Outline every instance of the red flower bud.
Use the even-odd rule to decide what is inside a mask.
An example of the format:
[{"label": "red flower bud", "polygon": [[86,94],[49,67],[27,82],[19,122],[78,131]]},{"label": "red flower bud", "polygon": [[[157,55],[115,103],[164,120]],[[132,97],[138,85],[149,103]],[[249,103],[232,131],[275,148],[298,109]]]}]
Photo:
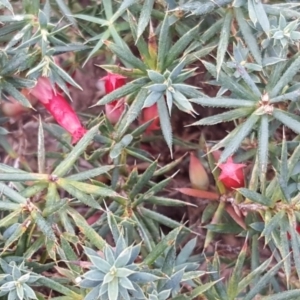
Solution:
[{"label": "red flower bud", "polygon": [[107,94],[125,85],[126,83],[126,77],[122,76],[123,75],[108,73],[107,76],[104,77],[99,80],[105,82],[105,90]]},{"label": "red flower bud", "polygon": [[31,90],[31,94],[39,100],[44,106],[48,112],[52,115],[59,125],[69,132],[72,136],[72,144],[77,143],[86,132],[86,129],[82,126],[78,117],[75,112],[71,106],[64,97],[53,89],[48,78],[40,77],[35,87]]},{"label": "red flower bud", "polygon": [[112,124],[116,124],[119,120],[125,108],[124,98],[122,98],[122,99],[114,101],[110,103],[105,105],[105,110],[106,116],[111,123]]},{"label": "red flower bud", "polygon": [[221,175],[220,173],[219,179],[224,185],[226,187],[231,190],[232,189],[234,189],[244,187],[244,179],[243,168],[247,165],[243,164],[238,164],[234,163],[232,157],[229,157],[226,163],[221,164],[218,166],[221,170]]},{"label": "red flower bud", "polygon": [[[97,82],[97,87],[100,89],[104,88],[103,87],[103,81],[104,83],[105,93],[107,94],[121,87],[126,84],[126,77],[116,74],[108,73],[107,76],[103,77]],[[121,100],[115,100],[105,105],[105,109],[106,115],[108,119],[112,124],[116,124],[120,118],[125,108],[125,104],[124,99],[119,99]]]},{"label": "red flower bud", "polygon": [[152,132],[152,131],[159,130],[160,128],[160,122],[158,116],[157,104],[154,104],[153,106],[147,107],[142,110],[142,115],[139,122],[141,124],[143,124],[151,120],[153,120],[149,126],[147,127],[146,132],[148,134]]},{"label": "red flower bud", "polygon": [[200,161],[195,155],[195,154],[191,152],[190,155],[189,174],[190,181],[192,185],[192,187],[197,189],[204,190],[208,190],[209,186],[209,178],[207,173],[205,169]]}]

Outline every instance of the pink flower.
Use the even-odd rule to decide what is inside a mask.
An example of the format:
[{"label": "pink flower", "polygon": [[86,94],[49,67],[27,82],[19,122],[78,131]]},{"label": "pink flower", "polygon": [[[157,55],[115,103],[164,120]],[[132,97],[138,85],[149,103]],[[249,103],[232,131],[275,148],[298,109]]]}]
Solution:
[{"label": "pink flower", "polygon": [[31,90],[31,94],[39,100],[43,104],[46,109],[53,117],[59,125],[69,132],[72,136],[72,144],[77,143],[82,137],[86,133],[86,129],[82,126],[79,119],[77,115],[71,106],[64,97],[53,88],[48,78],[40,77],[35,87]]},{"label": "pink flower", "polygon": [[153,119],[153,120],[146,130],[147,135],[153,131],[161,129],[160,128],[160,122],[158,116],[157,104],[152,105],[152,106],[144,108],[142,112],[142,116],[140,120],[140,124],[143,124]]},{"label": "pink flower", "polygon": [[[102,77],[98,82],[97,84],[100,88],[103,81],[104,83],[105,93],[108,94],[117,89],[125,85],[126,83],[126,77],[116,74],[109,73],[104,77]],[[112,124],[116,124],[119,120],[125,108],[125,102],[123,97],[122,99],[116,100],[113,101],[105,105],[105,112],[108,119]]]},{"label": "pink flower", "polygon": [[221,164],[218,166],[221,170],[221,175],[220,173],[219,179],[224,185],[226,187],[231,190],[234,189],[244,187],[245,182],[244,181],[244,177],[243,168],[247,166],[244,164],[238,164],[234,163],[232,157],[229,157],[226,163]]}]

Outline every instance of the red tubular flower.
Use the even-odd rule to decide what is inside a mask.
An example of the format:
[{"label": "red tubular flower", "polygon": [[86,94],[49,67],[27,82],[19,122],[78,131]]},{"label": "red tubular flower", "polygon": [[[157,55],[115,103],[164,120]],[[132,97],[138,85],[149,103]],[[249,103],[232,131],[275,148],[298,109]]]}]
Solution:
[{"label": "red tubular flower", "polygon": [[[153,131],[161,129],[160,128],[160,122],[158,116],[157,104],[154,104],[154,105],[144,108],[142,112],[142,116],[140,120],[140,124],[143,124],[153,119],[153,120],[146,130],[147,135]],[[155,118],[157,119],[154,119]]]},{"label": "red tubular flower", "polygon": [[224,185],[226,187],[231,190],[234,189],[244,187],[244,179],[243,168],[247,165],[243,164],[238,164],[234,163],[232,157],[229,157],[226,163],[221,164],[218,166],[221,170],[221,175],[220,173],[219,179]]},{"label": "red tubular flower", "polygon": [[52,115],[59,125],[69,132],[72,136],[72,144],[77,143],[86,132],[86,129],[82,126],[78,117],[75,112],[71,106],[64,97],[53,89],[48,78],[40,77],[35,87],[31,90],[31,94],[39,100],[44,106],[48,112]]},{"label": "red tubular flower", "polygon": [[[106,93],[107,94],[121,87],[126,84],[126,77],[116,74],[108,73],[107,76],[103,77],[98,81],[97,86],[101,87],[104,81],[105,94]],[[112,124],[116,124],[120,118],[125,108],[125,105],[124,98],[117,100],[115,100],[105,105],[105,112],[108,119]]]}]

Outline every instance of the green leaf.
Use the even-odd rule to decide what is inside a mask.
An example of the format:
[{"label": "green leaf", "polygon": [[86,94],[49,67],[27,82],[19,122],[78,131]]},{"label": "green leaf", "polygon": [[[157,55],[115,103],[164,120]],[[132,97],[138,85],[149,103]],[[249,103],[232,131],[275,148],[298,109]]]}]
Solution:
[{"label": "green leaf", "polygon": [[174,62],[174,60],[178,58],[178,57],[195,38],[197,38],[200,24],[197,24],[195,27],[189,30],[177,40],[175,44],[172,46],[168,52],[168,54],[166,60],[166,66],[168,66]]},{"label": "green leaf", "polygon": [[[232,121],[236,119],[246,117],[252,113],[253,112],[253,108],[247,108],[241,107],[243,108],[239,108],[229,111],[219,114],[204,118],[198,121],[193,123],[188,126],[203,125],[212,125],[224,122]],[[196,101],[191,100],[194,102]]]},{"label": "green leaf", "polygon": [[291,247],[295,265],[298,277],[299,279],[300,277],[300,259],[299,261],[300,253],[300,245],[299,241],[298,232],[296,231],[295,224],[297,224],[296,218],[294,214],[288,214],[288,217],[290,226],[289,231],[291,238]]},{"label": "green leaf", "polygon": [[67,19],[75,26],[76,26],[76,21],[72,15],[72,13],[69,8],[66,4],[64,0],[55,0],[60,10]]},{"label": "green leaf", "polygon": [[110,31],[108,30],[106,30],[97,37],[99,38],[97,43],[93,49],[89,54],[84,63],[83,66],[85,66],[89,59],[95,55],[100,48],[104,45],[104,41],[108,39],[110,36]]},{"label": "green leaf", "polygon": [[[212,264],[207,258],[207,267],[209,272],[210,272],[209,276],[211,279],[212,280],[217,280],[221,279],[221,273],[220,260],[219,256],[217,252],[214,253]],[[226,290],[225,283],[222,281],[220,281],[216,283],[214,288],[217,293],[219,299],[222,300],[227,300],[228,298],[227,292]]]},{"label": "green leaf", "polygon": [[181,10],[190,12],[194,15],[204,15],[214,11],[216,9],[228,5],[226,4],[230,4],[233,2],[230,0],[217,0],[213,1],[199,2],[194,1],[185,3],[177,7],[174,11],[179,11]]},{"label": "green leaf", "polygon": [[53,202],[48,204],[49,201],[47,201],[47,205],[43,211],[43,217],[47,218],[48,217],[56,213],[59,213],[64,210],[69,206],[69,202],[71,202],[67,199],[66,198],[62,199],[59,199],[59,201],[51,201]]},{"label": "green leaf", "polygon": [[282,110],[275,108],[272,114],[274,118],[278,120],[285,125],[291,129],[295,132],[299,134],[300,134],[300,122],[293,118],[286,112]]},{"label": "green leaf", "polygon": [[185,230],[190,231],[188,228],[184,227],[183,227],[181,223],[174,220],[155,211],[142,207],[139,208],[139,209],[143,218],[150,219],[151,219],[157,222],[170,228],[174,228],[181,227]]},{"label": "green leaf", "polygon": [[50,60],[50,65],[52,72],[53,72],[59,75],[64,81],[77,88],[81,90],[83,89],[74,81],[74,80],[71,76],[55,63],[51,61]]},{"label": "green leaf", "polygon": [[300,56],[298,57],[297,57],[289,67],[282,75],[279,80],[275,85],[269,92],[270,98],[274,98],[275,96],[279,95],[284,87],[290,83],[299,70],[300,68]]},{"label": "green leaf", "polygon": [[131,104],[128,110],[118,126],[117,131],[120,137],[121,136],[127,131],[127,130],[136,118],[137,119],[141,112],[148,92],[146,88],[141,88],[134,100]]},{"label": "green leaf", "polygon": [[66,178],[66,179],[76,181],[84,181],[100,175],[105,174],[112,170],[115,166],[107,165],[105,166],[103,166],[86,171],[71,175],[67,177]]},{"label": "green leaf", "polygon": [[288,100],[293,102],[298,101],[299,101],[300,95],[300,89],[295,90],[295,91],[284,94],[271,99],[270,102],[270,104],[286,101]]},{"label": "green leaf", "polygon": [[246,239],[243,247],[236,261],[236,263],[229,281],[227,291],[229,299],[235,299],[238,295],[239,294],[238,287],[239,282],[243,275],[243,268],[247,253],[247,239]]},{"label": "green leaf", "polygon": [[3,211],[7,211],[9,210],[14,211],[20,208],[20,205],[16,203],[12,203],[7,201],[0,201],[0,210]]},{"label": "green leaf", "polygon": [[129,194],[129,198],[132,199],[146,186],[152,177],[157,167],[157,161],[154,161],[144,172],[139,178],[135,185],[133,187],[130,193]]},{"label": "green leaf", "polygon": [[264,7],[261,1],[252,0],[248,0],[248,6],[249,14],[250,18],[255,25],[257,21],[258,21],[263,29],[267,35],[269,35],[270,27],[270,25],[268,17],[264,9]]},{"label": "green leaf", "polygon": [[87,15],[81,14],[76,14],[72,16],[75,18],[76,18],[86,21],[93,23],[95,23],[101,25],[105,25],[107,24],[107,20],[99,18],[100,17],[95,17]]},{"label": "green leaf", "polygon": [[133,138],[134,137],[130,134],[126,134],[121,140],[121,141],[115,144],[112,148],[109,154],[109,155],[111,159],[115,159],[120,156],[124,149],[126,149],[128,145],[132,142]]},{"label": "green leaf", "polygon": [[56,291],[62,294],[70,297],[70,299],[77,300],[82,300],[82,295],[77,294],[66,286],[56,281],[55,282],[55,277],[52,277],[52,279],[42,276],[41,276],[38,281],[42,286],[47,287],[52,290]]},{"label": "green leaf", "polygon": [[236,70],[238,72],[245,82],[256,96],[259,98],[261,98],[261,93],[256,84],[253,80],[251,76],[248,73],[245,67],[241,65],[237,65]]},{"label": "green leaf", "polygon": [[281,300],[294,299],[298,299],[300,296],[300,289],[294,289],[296,290],[291,290],[278,293],[274,294],[273,294],[270,296],[265,296],[260,299],[263,300]]},{"label": "green leaf", "polygon": [[14,202],[22,204],[26,204],[27,200],[17,192],[6,185],[0,182],[0,188],[1,194],[5,195],[6,196],[11,200]]},{"label": "green leaf", "polygon": [[103,197],[115,197],[119,196],[115,191],[107,187],[103,187],[90,184],[81,182],[64,179],[60,178],[58,181],[58,183],[61,181],[63,181],[73,186],[77,189],[81,191],[90,195],[95,195]]},{"label": "green leaf", "polygon": [[288,176],[286,177],[290,178],[291,175],[295,167],[295,166],[300,159],[300,143],[294,150],[290,157],[288,161],[288,170],[289,168]]},{"label": "green leaf", "polygon": [[278,263],[268,271],[265,275],[261,277],[259,281],[253,286],[252,287],[249,292],[245,297],[244,295],[244,300],[251,300],[258,295],[259,295],[260,292],[271,280],[278,272],[282,266],[283,262],[284,261],[281,261]]},{"label": "green leaf", "polygon": [[41,117],[39,117],[39,121],[38,136],[38,169],[39,173],[44,173],[45,169],[45,155],[44,138],[44,133],[42,124]]},{"label": "green leaf", "polygon": [[289,172],[288,169],[288,153],[287,144],[286,140],[284,126],[283,128],[282,148],[281,154],[280,173],[278,177],[278,180],[279,186],[282,192],[284,200],[287,200],[285,201],[290,202],[290,193],[288,189],[288,177],[287,177]]},{"label": "green leaf", "polygon": [[168,52],[168,48],[170,39],[169,28],[170,30],[169,17],[168,13],[166,13],[163,21],[161,27],[158,43],[157,65],[157,70],[160,70],[158,71],[163,72],[164,70],[164,65]]},{"label": "green leaf", "polygon": [[117,223],[116,219],[114,215],[111,211],[107,211],[107,218],[110,229],[115,243],[116,245],[121,233]]},{"label": "green leaf", "polygon": [[294,18],[298,19],[300,18],[300,14],[297,10],[293,9],[286,8],[279,5],[277,5],[263,4],[264,9],[267,14],[269,14],[278,16],[283,15],[285,18],[290,19],[294,19]]},{"label": "green leaf", "polygon": [[68,172],[70,171],[76,161],[85,150],[89,144],[91,142],[98,131],[99,124],[89,130],[77,144],[64,160],[56,167],[52,174],[57,176],[59,177],[63,176]]},{"label": "green leaf", "polygon": [[233,15],[231,7],[230,9],[228,9],[224,18],[224,20],[222,28],[220,34],[220,38],[217,51],[217,56],[216,60],[217,64],[216,68],[217,70],[217,79],[222,67],[223,63],[226,52],[228,47],[231,30],[231,26]]},{"label": "green leaf", "polygon": [[196,61],[212,52],[217,46],[217,43],[213,43],[203,47],[201,47],[201,49],[197,51],[190,53],[185,56],[185,61],[186,65],[188,65]]},{"label": "green leaf", "polygon": [[104,105],[128,95],[137,91],[143,87],[144,87],[147,82],[148,82],[148,78],[144,77],[143,77],[136,80],[132,81],[124,86],[121,87],[117,89],[105,96],[94,105],[94,106],[99,105]]},{"label": "green leaf", "polygon": [[82,189],[77,189],[77,182],[72,182],[76,184],[71,184],[71,181],[64,179],[60,178],[57,182],[57,184],[71,195],[77,199],[81,202],[90,207],[97,208],[95,209],[99,209],[101,208],[98,202],[89,195],[88,190],[87,188],[86,191],[82,191]]},{"label": "green leaf", "polygon": [[167,106],[164,99],[162,97],[157,103],[158,112],[160,120],[161,129],[165,140],[168,146],[170,151],[171,157],[173,157],[172,146],[172,128],[170,118],[168,111]]},{"label": "green leaf", "polygon": [[242,292],[246,289],[248,285],[250,285],[254,282],[257,283],[257,281],[255,282],[255,278],[264,272],[269,266],[273,260],[273,259],[272,255],[270,258],[266,260],[262,263],[257,266],[253,271],[240,280],[239,285],[239,291]]},{"label": "green leaf", "polygon": [[3,181],[48,181],[49,177],[50,176],[46,174],[32,173],[21,172],[19,173],[12,173],[0,174],[0,180]]},{"label": "green leaf", "polygon": [[7,81],[2,81],[0,85],[0,89],[1,88],[4,90],[16,100],[22,104],[24,106],[30,108],[33,106],[31,104],[24,95],[15,88],[12,84]]},{"label": "green leaf", "polygon": [[124,47],[122,47],[116,44],[106,40],[104,43],[112,52],[118,56],[118,58],[122,59],[133,67],[146,72],[146,68],[145,64],[130,51],[128,50],[130,49],[124,49]]},{"label": "green leaf", "polygon": [[138,49],[140,54],[143,58],[143,60],[149,67],[151,64],[151,58],[149,54],[148,47],[148,46],[143,36],[137,37],[137,23],[135,18],[131,13],[129,10],[127,10],[128,20],[133,38],[135,40],[135,44]]},{"label": "green leaf", "polygon": [[21,208],[19,209],[17,209],[4,217],[1,219],[0,220],[0,228],[5,227],[7,228],[9,226],[16,223],[18,219],[18,218],[22,212],[23,209]]},{"label": "green leaf", "polygon": [[240,84],[239,84],[235,78],[229,76],[221,70],[218,75],[216,68],[213,64],[205,61],[202,61],[202,62],[211,75],[218,79],[218,81],[222,86],[223,87],[229,90],[238,96],[239,98],[244,99],[257,101],[258,100],[256,96],[250,91],[248,90]]},{"label": "green leaf", "polygon": [[[111,17],[107,15],[107,20],[108,18],[109,22],[114,23],[128,8],[132,5],[136,3],[136,1],[134,0],[125,0],[121,2],[121,4],[118,9],[114,14],[112,17]],[[103,3],[104,5],[104,2]]]},{"label": "green leaf", "polygon": [[134,213],[133,211],[133,219],[135,223],[136,221],[137,226],[137,230],[139,235],[142,239],[148,252],[151,253],[155,245],[151,232],[148,229],[144,221],[146,219],[142,219],[142,217],[140,217],[138,213]]},{"label": "green leaf", "polygon": [[219,160],[219,163],[225,162],[238,148],[242,142],[253,129],[254,125],[256,124],[260,117],[261,116],[257,115],[254,111],[251,116],[249,116],[247,120],[239,126],[237,131],[235,135],[230,138],[230,140],[223,151]]},{"label": "green leaf", "polygon": [[103,250],[106,244],[105,240],[87,223],[84,217],[74,209],[70,208],[68,208],[68,213],[73,219],[75,223],[78,227],[81,232],[87,237],[92,244],[96,246],[99,250]]},{"label": "green leaf", "polygon": [[258,157],[259,163],[260,181],[263,188],[261,189],[264,190],[266,175],[268,163],[269,145],[269,124],[268,115],[262,115],[259,129],[258,142]]},{"label": "green leaf", "polygon": [[140,17],[138,22],[137,33],[137,41],[143,33],[148,24],[150,20],[151,14],[153,8],[154,2],[154,0],[145,0],[142,8],[140,13]]},{"label": "green leaf", "polygon": [[[62,249],[65,255],[65,259],[68,261],[76,261],[78,260],[78,256],[76,254],[68,241],[62,235],[60,239]],[[81,270],[81,268],[80,267],[75,265],[76,264],[68,263],[67,264],[69,269],[78,274],[80,274]]]},{"label": "green leaf", "polygon": [[28,224],[29,220],[29,219],[26,220],[22,223],[24,224],[21,224],[17,223],[13,231],[5,242],[4,246],[1,250],[1,255],[15,242],[20,239],[23,234],[24,234],[27,229],[26,224]]},{"label": "green leaf", "polygon": [[146,197],[144,200],[145,203],[150,203],[161,206],[171,206],[169,207],[178,206],[182,206],[193,205],[189,203],[188,202],[175,199],[171,198],[162,197],[158,196],[151,196],[150,198]]},{"label": "green leaf", "polygon": [[239,188],[238,190],[245,198],[249,199],[254,202],[260,204],[264,206],[271,207],[272,207],[273,204],[271,200],[264,196],[254,191],[250,191],[249,189],[243,188]]},{"label": "green leaf", "polygon": [[266,237],[265,244],[266,244],[270,241],[271,237],[271,233],[272,234],[274,230],[278,230],[279,227],[282,220],[285,215],[285,212],[283,211],[279,211],[281,212],[276,213],[270,220],[266,221],[264,230],[263,231],[261,234],[261,235]]},{"label": "green leaf", "polygon": [[177,237],[180,232],[182,228],[183,227],[177,227],[166,235],[154,248],[144,259],[143,263],[146,265],[152,265],[159,256],[164,253],[165,250],[172,245],[175,244]]},{"label": "green leaf", "polygon": [[56,241],[56,238],[54,232],[50,223],[45,219],[43,217],[40,212],[36,211],[38,210],[33,210],[31,213],[31,215],[34,221],[35,221],[39,228],[47,238],[51,241]]},{"label": "green leaf", "polygon": [[262,59],[260,51],[258,45],[257,41],[249,24],[248,24],[244,15],[241,8],[239,8],[235,7],[234,9],[236,18],[243,36],[256,62],[260,65],[262,65]]}]

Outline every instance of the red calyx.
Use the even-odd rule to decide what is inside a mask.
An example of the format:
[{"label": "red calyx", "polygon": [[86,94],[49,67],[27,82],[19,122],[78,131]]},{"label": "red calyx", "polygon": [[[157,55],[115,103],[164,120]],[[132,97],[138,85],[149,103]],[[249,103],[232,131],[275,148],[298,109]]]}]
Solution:
[{"label": "red calyx", "polygon": [[245,182],[244,181],[244,177],[243,168],[247,165],[243,164],[238,164],[234,163],[232,157],[228,158],[227,162],[219,165],[218,167],[221,169],[221,173],[219,177],[219,180],[223,183],[226,188],[230,189],[230,190],[239,188],[244,187]]}]

